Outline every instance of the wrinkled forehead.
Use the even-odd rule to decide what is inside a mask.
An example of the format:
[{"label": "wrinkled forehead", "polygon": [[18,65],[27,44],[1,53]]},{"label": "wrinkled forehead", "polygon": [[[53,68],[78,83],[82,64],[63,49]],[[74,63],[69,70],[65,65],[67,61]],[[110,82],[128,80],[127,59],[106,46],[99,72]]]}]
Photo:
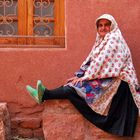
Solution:
[{"label": "wrinkled forehead", "polygon": [[102,19],[98,19],[96,22],[96,27],[98,28],[100,22],[105,23],[111,25],[112,21],[111,23],[111,20],[104,18],[100,18]]}]

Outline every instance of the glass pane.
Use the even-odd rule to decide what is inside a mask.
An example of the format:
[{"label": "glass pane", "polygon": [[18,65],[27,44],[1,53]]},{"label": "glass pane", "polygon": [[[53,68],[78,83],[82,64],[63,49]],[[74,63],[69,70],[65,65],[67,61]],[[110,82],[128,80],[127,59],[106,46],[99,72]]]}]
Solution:
[{"label": "glass pane", "polygon": [[6,16],[9,15],[15,15],[13,16],[17,15],[17,1],[19,0],[0,0],[0,15]]},{"label": "glass pane", "polygon": [[34,0],[34,4],[33,2],[34,8],[34,35],[37,36],[49,36],[53,35],[54,31],[54,0]]},{"label": "glass pane", "polygon": [[[0,5],[0,16],[3,16],[4,15],[4,7],[3,7]],[[1,4],[1,3],[0,3]]]},{"label": "glass pane", "polygon": [[17,22],[13,22],[9,24],[4,23],[6,24],[0,24],[0,35],[8,35],[6,36],[16,35],[18,31],[17,30],[18,25]]},{"label": "glass pane", "polygon": [[39,17],[37,16],[42,17],[42,16],[45,17],[54,17],[54,1],[50,0],[34,0],[34,17]]},{"label": "glass pane", "polygon": [[39,23],[39,24],[34,25],[34,35],[37,36],[49,36],[53,35],[54,29],[54,23],[50,23],[44,24]]},{"label": "glass pane", "polygon": [[15,16],[16,15],[17,17],[17,0],[8,0],[7,3],[7,4],[5,8],[5,14],[8,15],[14,15]]},{"label": "glass pane", "polygon": [[16,35],[17,33],[17,25],[18,27],[17,21],[18,23],[17,14],[17,8],[18,0],[0,0],[0,35]]}]

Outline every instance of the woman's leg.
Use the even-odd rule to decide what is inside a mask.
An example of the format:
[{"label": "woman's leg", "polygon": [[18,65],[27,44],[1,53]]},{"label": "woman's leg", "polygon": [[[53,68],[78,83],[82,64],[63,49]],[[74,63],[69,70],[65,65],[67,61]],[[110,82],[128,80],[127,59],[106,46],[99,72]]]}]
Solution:
[{"label": "woman's leg", "polygon": [[71,101],[71,102],[84,117],[93,124],[105,131],[110,133],[115,134],[122,136],[133,136],[136,124],[136,122],[138,114],[138,110],[133,100],[129,87],[126,82],[121,82],[121,84],[118,89],[117,93],[113,98],[112,103],[110,107],[109,113],[107,116],[103,116],[95,112],[89,107],[84,99],[80,97],[72,87],[66,86],[62,86],[58,88],[53,90],[48,90],[46,88],[42,99],[44,100],[55,99],[67,99]]},{"label": "woman's leg", "polygon": [[41,103],[45,100],[52,99],[69,99],[69,95],[73,93],[76,94],[77,94],[75,90],[72,88],[68,86],[62,86],[58,88],[51,90],[49,90],[43,86],[42,82],[39,80],[38,80],[36,88],[31,87],[33,86],[28,85],[27,84],[26,89],[36,102],[40,104]]},{"label": "woman's leg", "polygon": [[50,99],[68,99],[68,95],[71,93],[67,90],[68,91],[63,90],[66,88],[64,86],[60,86],[62,87],[59,87],[55,89],[51,90],[45,89],[44,95],[43,96],[42,101]]},{"label": "woman's leg", "polygon": [[88,114],[90,114],[86,112],[90,111],[89,112],[91,113],[92,112],[91,108],[87,105],[86,101],[77,94],[74,88],[67,86],[61,86],[61,87],[51,90],[46,89],[45,91],[42,99],[44,99],[41,101],[52,99],[68,99],[81,113],[85,115]]}]

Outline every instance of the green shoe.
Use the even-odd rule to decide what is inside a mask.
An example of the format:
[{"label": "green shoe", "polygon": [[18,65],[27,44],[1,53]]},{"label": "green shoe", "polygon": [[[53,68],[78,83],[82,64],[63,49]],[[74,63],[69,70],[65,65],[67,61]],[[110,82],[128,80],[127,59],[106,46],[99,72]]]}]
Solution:
[{"label": "green shoe", "polygon": [[42,99],[45,91],[45,88],[42,84],[41,80],[38,80],[37,83],[37,87],[36,87],[38,94],[39,103],[42,103]]},{"label": "green shoe", "polygon": [[40,101],[38,95],[38,91],[30,86],[28,85],[27,84],[26,89],[29,93],[30,96],[39,104],[40,104]]}]

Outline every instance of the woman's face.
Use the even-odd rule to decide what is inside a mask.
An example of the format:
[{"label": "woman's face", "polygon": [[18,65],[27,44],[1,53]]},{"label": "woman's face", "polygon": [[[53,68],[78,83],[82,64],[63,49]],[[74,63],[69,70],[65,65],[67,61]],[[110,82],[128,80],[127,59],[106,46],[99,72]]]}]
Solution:
[{"label": "woman's face", "polygon": [[97,24],[97,31],[101,38],[104,38],[107,33],[111,31],[111,22],[109,20],[105,19],[100,19]]}]

